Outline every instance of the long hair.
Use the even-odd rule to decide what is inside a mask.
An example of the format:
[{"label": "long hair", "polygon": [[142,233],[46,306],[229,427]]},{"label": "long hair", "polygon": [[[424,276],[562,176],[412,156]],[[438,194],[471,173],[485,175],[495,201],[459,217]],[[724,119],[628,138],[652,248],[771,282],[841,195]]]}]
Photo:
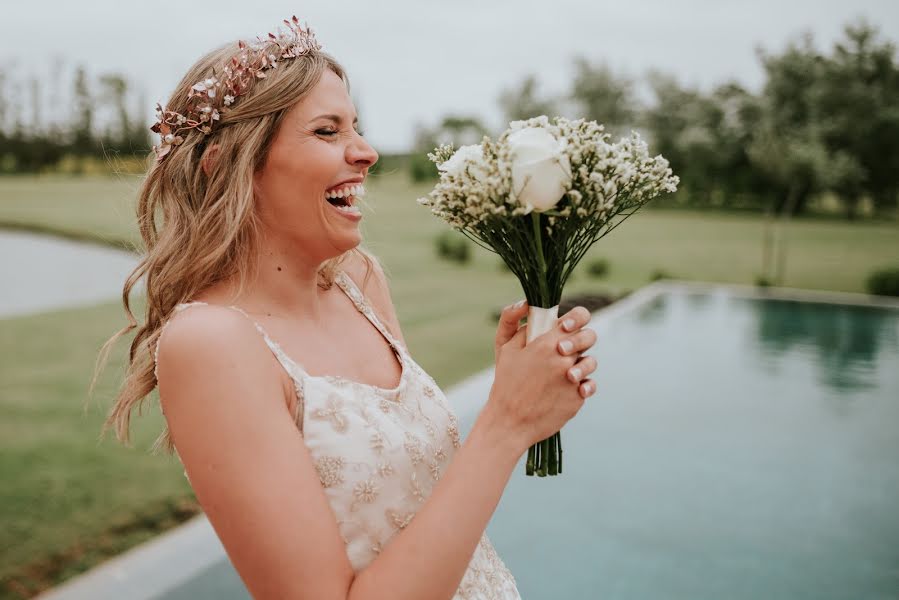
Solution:
[{"label": "long hair", "polygon": [[[101,347],[90,388],[91,393],[117,339],[135,330],[123,383],[104,422],[100,436],[114,426],[118,441],[129,444],[131,414],[156,387],[154,350],[162,328],[175,307],[216,282],[232,278],[238,282],[238,295],[256,274],[255,261],[260,228],[254,209],[253,174],[264,166],[270,146],[286,112],[311,91],[327,68],[349,84],[344,68],[330,55],[318,50],[302,56],[281,61],[276,69],[271,69],[226,110],[209,135],[193,130],[159,162],[154,159],[139,190],[136,214],[145,252],[124,283],[122,300],[129,324],[117,332]],[[238,53],[238,43],[229,43],[200,58],[185,74],[165,107],[185,114],[191,87],[197,82],[209,77]],[[325,262],[319,269],[319,287],[330,289],[339,265],[352,253],[360,254],[367,266],[366,282],[377,259],[360,246]],[[131,309],[130,292],[141,279],[145,281],[146,303],[144,323],[139,325]],[[152,447],[154,455],[162,448],[171,455],[174,449],[167,425]],[[200,164],[212,142],[218,145],[214,163],[207,176]]]}]

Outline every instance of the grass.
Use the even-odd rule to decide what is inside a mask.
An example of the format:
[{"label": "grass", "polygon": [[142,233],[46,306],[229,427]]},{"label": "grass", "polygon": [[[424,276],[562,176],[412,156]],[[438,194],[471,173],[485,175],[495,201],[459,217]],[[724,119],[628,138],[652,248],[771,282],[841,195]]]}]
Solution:
[{"label": "grass", "polygon": [[[171,503],[191,496],[190,487],[172,458],[150,455],[142,449],[150,444],[162,422],[157,410],[148,412],[134,424],[135,449],[124,448],[110,439],[97,443],[102,411],[83,409],[96,351],[118,319],[113,303],[86,309],[58,311],[41,315],[0,321],[0,437],[3,441],[0,462],[4,482],[0,494],[0,577],[6,597],[24,597],[86,568],[115,552],[148,538],[153,528],[135,525],[173,514]],[[109,397],[123,365],[124,347],[110,360],[109,371],[98,391],[99,397]],[[109,539],[116,530],[120,535]]]},{"label": "grass", "polygon": [[[146,452],[162,425],[155,396],[150,397],[149,410],[133,424],[134,448],[120,447],[111,437],[100,444],[96,439],[105,411],[121,379],[127,342],[120,341],[97,392],[101,405],[82,411],[94,359],[102,342],[125,323],[120,304],[114,301],[89,308],[57,311],[36,316],[0,320],[0,461],[4,484],[0,495],[0,597],[23,598],[67,578],[194,514],[199,509],[175,459]],[[403,330],[414,358],[445,388],[492,363],[493,311],[524,296],[513,276],[499,267],[497,256],[473,247],[471,263],[464,266],[437,260],[433,241],[446,227],[415,202],[431,185],[410,185],[402,175],[388,174],[372,179],[362,225],[367,246],[385,263]],[[756,215],[645,209],[595,246],[566,289],[566,295],[602,291],[616,295],[646,284],[654,270],[662,270],[677,278],[751,284],[760,269],[762,222]],[[123,247],[135,247],[139,240],[133,225],[133,203],[139,181],[136,177],[75,179],[57,176],[0,178],[0,226],[47,232]],[[852,224],[826,219],[794,220],[789,233],[790,249],[784,286],[861,292],[868,272],[895,264],[899,240],[897,224],[871,221]],[[606,258],[610,272],[601,280],[591,279],[585,270],[590,258]]]}]

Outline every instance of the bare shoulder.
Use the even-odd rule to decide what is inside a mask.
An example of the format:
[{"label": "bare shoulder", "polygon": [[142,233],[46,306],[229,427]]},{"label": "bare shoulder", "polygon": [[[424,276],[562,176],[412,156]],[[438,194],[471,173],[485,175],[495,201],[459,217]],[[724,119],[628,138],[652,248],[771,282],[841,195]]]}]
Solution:
[{"label": "bare shoulder", "polygon": [[163,333],[166,347],[179,348],[185,345],[194,349],[204,343],[225,341],[235,338],[248,338],[254,328],[251,322],[244,316],[232,309],[213,304],[202,304],[183,309],[171,315]]},{"label": "bare shoulder", "polygon": [[[353,576],[339,530],[326,498],[311,455],[284,402],[283,371],[250,320],[230,308],[202,304],[175,314],[162,334],[158,357],[160,398],[173,442],[200,504],[253,598],[311,598],[341,597]],[[291,569],[283,568],[285,555],[291,557]]]},{"label": "bare shoulder", "polygon": [[343,269],[353,280],[356,285],[362,292],[385,325],[401,343],[404,347],[408,348],[402,332],[393,301],[387,276],[378,260],[374,260],[367,284],[363,285],[366,279],[367,265],[364,259],[357,254],[353,254],[351,259],[344,263]]},{"label": "bare shoulder", "polygon": [[261,376],[276,370],[262,338],[251,321],[236,311],[222,306],[206,304],[189,307],[171,316],[160,337],[157,355],[157,369],[161,383],[176,376],[194,374],[201,377],[204,372],[227,363],[240,364],[242,370]]}]

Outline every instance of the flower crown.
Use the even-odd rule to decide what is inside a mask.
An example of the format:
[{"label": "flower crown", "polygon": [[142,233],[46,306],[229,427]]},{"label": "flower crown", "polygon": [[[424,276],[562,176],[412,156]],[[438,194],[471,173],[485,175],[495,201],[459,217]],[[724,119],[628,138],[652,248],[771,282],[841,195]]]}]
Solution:
[{"label": "flower crown", "polygon": [[[277,34],[269,33],[266,39],[258,37],[250,43],[238,41],[239,55],[234,57],[223,67],[221,72],[197,83],[190,90],[185,114],[165,109],[157,102],[156,115],[157,121],[150,129],[161,136],[161,144],[153,147],[157,157],[157,162],[163,159],[173,147],[181,144],[184,140],[183,134],[192,129],[197,129],[205,135],[211,133],[214,123],[220,119],[220,109],[215,105],[220,97],[223,107],[231,106],[237,97],[245,93],[255,79],[266,78],[265,71],[276,67],[280,59],[295,58],[322,49],[310,27],[303,28],[295,15],[291,20],[283,20],[289,31],[283,32],[279,26]],[[277,45],[277,51],[265,51],[272,44]]]}]

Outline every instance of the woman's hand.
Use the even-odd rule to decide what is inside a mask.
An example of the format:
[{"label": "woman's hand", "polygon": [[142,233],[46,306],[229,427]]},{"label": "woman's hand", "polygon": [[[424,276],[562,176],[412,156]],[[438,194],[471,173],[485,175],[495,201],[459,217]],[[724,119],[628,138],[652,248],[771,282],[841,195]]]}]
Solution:
[{"label": "woman's hand", "polygon": [[597,369],[594,357],[579,355],[595,345],[596,335],[592,329],[584,329],[592,315],[579,305],[557,320],[553,328],[526,345],[526,326],[519,326],[519,321],[527,315],[528,307],[523,301],[503,309],[495,340],[496,365],[494,382],[486,408],[492,410],[502,427],[508,428],[510,435],[520,436],[524,448],[552,435],[577,413],[587,398],[595,392],[595,382],[585,377]]}]

